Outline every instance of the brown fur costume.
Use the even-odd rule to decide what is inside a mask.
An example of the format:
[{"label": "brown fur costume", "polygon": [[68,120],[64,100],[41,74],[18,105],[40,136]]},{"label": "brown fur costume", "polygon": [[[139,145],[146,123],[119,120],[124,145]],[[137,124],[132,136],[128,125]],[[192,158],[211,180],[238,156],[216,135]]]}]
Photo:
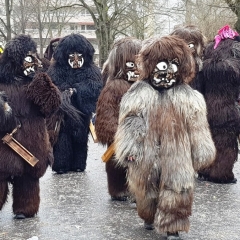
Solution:
[{"label": "brown fur costume", "polygon": [[[188,45],[192,53],[195,60],[195,66],[196,74],[200,71],[201,71],[203,63],[202,64],[203,53],[205,46],[207,42],[207,38],[206,38],[198,27],[194,25],[186,25],[188,26],[179,27],[174,30],[170,35],[175,35],[184,40]],[[195,82],[194,80],[190,82],[190,85],[194,87]]]},{"label": "brown fur costume", "polygon": [[7,133],[11,133],[14,128],[20,124],[21,126],[13,136],[19,142],[40,161],[33,167],[29,164],[6,144],[0,141],[0,210],[7,200],[7,196],[9,192],[8,183],[12,182],[13,188],[13,211],[17,218],[33,217],[38,211],[40,202],[39,187],[39,180],[44,174],[48,166],[53,163],[53,156],[45,121],[45,117],[56,110],[60,104],[60,93],[51,80],[44,72],[29,76],[23,75],[23,65],[24,59],[28,56],[30,50],[34,55],[36,52],[36,43],[28,36],[24,35],[20,35],[8,42],[0,61],[0,91],[3,95],[0,105],[0,136],[1,140]]},{"label": "brown fur costume", "polygon": [[[97,105],[96,116],[96,120],[95,127],[98,140],[101,144],[109,146],[113,142],[115,133],[117,128],[119,111],[119,104],[123,95],[131,86],[132,82],[128,81],[126,63],[129,62],[135,63],[135,56],[139,51],[141,46],[141,42],[139,40],[127,37],[120,40],[115,43],[110,53],[105,66],[108,70],[108,78],[107,83],[103,89],[99,97]],[[125,200],[128,195],[126,180],[126,167],[117,167],[115,163],[110,159],[106,164],[106,169],[108,181],[108,187],[109,193],[112,197],[112,199],[121,200]],[[133,72],[136,70],[134,66]]]},{"label": "brown fur costume", "polygon": [[[134,84],[122,98],[119,115],[119,125],[115,136],[116,156],[115,162],[123,167],[128,166],[128,180],[129,188],[136,196],[138,215],[148,224],[154,224],[157,231],[161,233],[166,232],[174,233],[180,231],[188,231],[193,199],[194,183],[194,172],[212,163],[215,156],[215,147],[210,133],[206,115],[206,105],[203,96],[197,91],[192,89],[188,84],[194,76],[195,66],[191,52],[184,41],[174,36],[167,36],[150,40],[143,46],[138,57],[138,67],[140,74],[140,80]],[[160,62],[166,62],[172,59],[178,63],[178,70],[175,84],[168,88],[156,88],[151,83],[153,73]],[[160,79],[164,78],[171,73],[166,72]]]}]

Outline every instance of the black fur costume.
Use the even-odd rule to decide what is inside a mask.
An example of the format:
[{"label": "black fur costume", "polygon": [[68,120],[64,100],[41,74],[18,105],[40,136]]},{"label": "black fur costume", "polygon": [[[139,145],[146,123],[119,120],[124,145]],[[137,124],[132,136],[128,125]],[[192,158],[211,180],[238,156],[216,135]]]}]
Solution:
[{"label": "black fur costume", "polygon": [[[54,146],[54,163],[52,169],[58,173],[65,173],[69,171],[84,171],[86,167],[86,163],[88,147],[89,124],[93,112],[95,112],[96,104],[99,95],[102,88],[102,82],[100,69],[93,63],[93,59],[94,49],[90,42],[83,36],[79,34],[71,34],[61,39],[58,44],[54,52],[51,66],[49,68],[48,73],[53,81],[59,88],[62,92],[69,89],[75,89],[71,99],[72,106],[82,113],[80,116],[81,120],[75,121],[65,113],[63,121],[56,121],[54,128],[60,123],[61,125],[57,140]],[[83,54],[82,55],[84,62],[81,68],[72,68],[69,63],[69,54],[73,54],[75,53]]]},{"label": "black fur costume", "polygon": [[32,40],[30,36],[22,35],[16,37],[7,43],[5,50],[0,60],[0,136],[1,140],[7,133],[11,133],[20,124],[20,128],[12,136],[40,161],[33,167],[28,163],[6,144],[0,141],[0,211],[7,200],[7,196],[9,192],[8,185],[10,181],[13,185],[13,211],[17,218],[33,217],[38,212],[40,201],[39,190],[39,180],[44,174],[49,164],[53,164],[53,156],[46,125],[45,117],[57,110],[60,104],[60,93],[56,86],[55,87],[46,73],[38,73],[34,75],[34,72],[29,69],[25,72],[32,75],[24,75],[24,63],[26,59],[31,59],[30,54],[31,51],[33,57],[36,53],[36,43]]},{"label": "black fur costume", "polygon": [[218,183],[234,183],[238,180],[234,177],[233,170],[234,164],[238,157],[238,143],[237,138],[240,132],[240,114],[237,104],[237,100],[239,95],[240,79],[240,47],[239,36],[235,36],[233,39],[227,38],[221,40],[217,47],[215,42],[210,42],[206,48],[204,55],[203,68],[197,79],[197,88],[204,96],[206,101],[208,113],[208,119],[213,138],[217,151],[216,159],[212,166],[199,171],[199,179],[207,180]]}]

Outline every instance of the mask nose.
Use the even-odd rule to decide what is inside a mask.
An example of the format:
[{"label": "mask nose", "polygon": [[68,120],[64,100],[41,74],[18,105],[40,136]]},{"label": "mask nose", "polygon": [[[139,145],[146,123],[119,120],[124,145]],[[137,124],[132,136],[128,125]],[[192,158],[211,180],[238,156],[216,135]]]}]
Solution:
[{"label": "mask nose", "polygon": [[78,60],[78,56],[75,52],[74,57],[74,61],[78,61],[79,59]]}]

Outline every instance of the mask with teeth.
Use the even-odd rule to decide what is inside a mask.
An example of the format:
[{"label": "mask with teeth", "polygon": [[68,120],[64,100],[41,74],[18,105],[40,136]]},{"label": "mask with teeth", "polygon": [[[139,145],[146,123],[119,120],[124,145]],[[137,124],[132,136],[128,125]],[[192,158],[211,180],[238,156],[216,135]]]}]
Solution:
[{"label": "mask with teeth", "polygon": [[151,80],[150,81],[153,87],[161,89],[167,89],[173,86],[177,81],[178,72],[178,68],[179,64],[177,59],[172,59],[174,60],[163,60],[158,63],[155,68],[152,74]]},{"label": "mask with teeth", "polygon": [[139,74],[137,70],[136,64],[133,62],[126,62],[126,68],[127,80],[131,82],[134,82],[138,80],[139,76]]},{"label": "mask with teeth", "polygon": [[42,67],[42,63],[41,62],[38,58],[36,54],[36,53],[29,52],[25,58],[24,57],[23,66],[23,72],[25,76],[33,77],[38,68],[40,68]]},{"label": "mask with teeth", "polygon": [[75,69],[81,68],[82,67],[84,63],[84,59],[82,55],[82,54],[75,52],[74,53],[70,53],[69,56],[68,62],[71,67]]}]

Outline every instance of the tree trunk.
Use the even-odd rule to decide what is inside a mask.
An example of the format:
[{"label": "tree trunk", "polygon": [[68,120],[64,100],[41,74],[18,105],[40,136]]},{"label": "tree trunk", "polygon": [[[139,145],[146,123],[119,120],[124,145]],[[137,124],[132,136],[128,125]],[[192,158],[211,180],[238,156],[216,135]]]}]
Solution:
[{"label": "tree trunk", "polygon": [[112,35],[111,37],[110,28],[106,25],[108,24],[104,24],[104,22],[98,22],[96,30],[96,34],[98,42],[99,50],[99,66],[102,67],[104,62],[105,62],[108,56],[109,51],[113,42]]},{"label": "tree trunk", "polygon": [[240,33],[240,0],[236,0],[234,3],[232,0],[225,0],[225,1],[228,5],[231,10],[235,13],[237,17],[237,21],[234,25],[235,30],[239,33]]},{"label": "tree trunk", "polygon": [[10,22],[11,14],[11,10],[12,6],[10,2],[10,0],[5,0],[6,14],[6,25],[7,37],[6,41],[9,41],[11,38],[11,20]]},{"label": "tree trunk", "polygon": [[37,17],[39,28],[39,44],[40,49],[39,51],[41,59],[43,56],[43,40],[42,31],[43,29],[41,17],[41,8],[42,7],[38,6],[38,10]]}]

